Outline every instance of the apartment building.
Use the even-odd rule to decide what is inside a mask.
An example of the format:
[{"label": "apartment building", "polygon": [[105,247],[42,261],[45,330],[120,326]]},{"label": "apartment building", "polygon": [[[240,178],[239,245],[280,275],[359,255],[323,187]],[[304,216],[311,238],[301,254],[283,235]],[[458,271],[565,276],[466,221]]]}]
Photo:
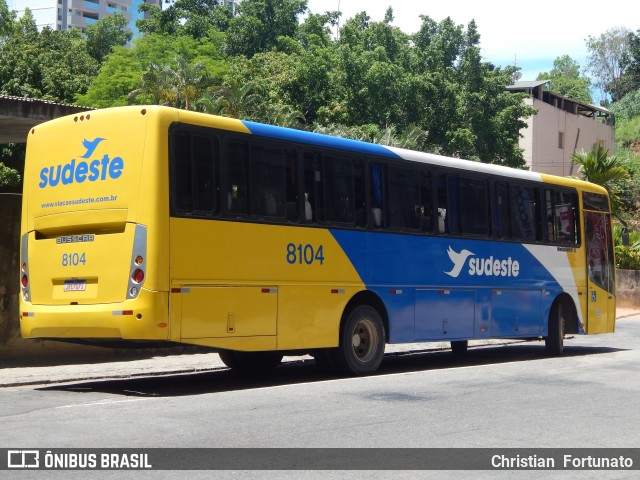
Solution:
[{"label": "apartment building", "polygon": [[138,6],[142,3],[148,3],[162,7],[162,0],[13,0],[13,7],[10,0],[9,7],[17,12],[19,18],[26,8],[30,8],[39,29],[46,27],[56,30],[63,30],[74,28],[84,31],[86,27],[109,15],[122,12],[129,23],[129,29],[135,33],[138,31],[134,23],[143,15],[138,12]]},{"label": "apartment building", "polygon": [[529,169],[536,172],[566,176],[577,175],[577,168],[571,161],[572,153],[590,149],[594,143],[599,143],[612,154],[615,152],[615,118],[613,112],[604,108],[577,101],[552,93],[546,88],[547,80],[518,82],[508,87],[507,91],[527,93],[529,97],[524,101],[537,110],[537,113],[527,119],[527,128],[521,130],[519,145],[524,151],[524,158]]}]

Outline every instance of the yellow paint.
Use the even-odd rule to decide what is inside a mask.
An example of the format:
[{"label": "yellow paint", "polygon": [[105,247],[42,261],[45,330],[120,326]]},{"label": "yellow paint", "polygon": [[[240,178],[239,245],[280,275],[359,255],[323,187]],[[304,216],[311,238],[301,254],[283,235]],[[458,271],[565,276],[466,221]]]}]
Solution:
[{"label": "yellow paint", "polygon": [[[188,292],[172,294],[172,316],[181,321],[180,336],[172,328],[172,338],[187,342],[224,348],[232,338],[253,337],[255,341],[242,342],[234,340],[235,348],[243,350],[261,349],[262,342],[267,340],[254,337],[272,336],[279,349],[301,349],[337,346],[340,318],[348,300],[365,287],[353,266],[328,230],[277,226],[226,221],[171,218],[171,286],[188,288]],[[324,262],[314,261],[309,265],[304,262],[287,263],[288,244],[311,245],[317,250],[322,245]],[[233,331],[229,331],[229,319],[233,318]],[[331,293],[339,289],[344,293]]]},{"label": "yellow paint", "polygon": [[[174,121],[249,133],[241,121],[160,107],[127,107],[101,110],[59,119],[37,126],[29,136],[25,174],[22,233],[27,234],[31,300],[21,299],[20,311],[30,313],[21,320],[24,337],[169,340],[239,350],[291,349],[337,346],[340,317],[349,298],[365,286],[329,231],[317,228],[279,227],[258,224],[169,218],[168,131]],[[146,277],[140,296],[134,300],[126,300],[135,224],[147,226]],[[323,247],[324,263],[287,263],[287,245]],[[67,171],[66,182],[51,186],[41,187],[43,168],[56,172]],[[59,244],[55,237],[94,233],[93,242]],[[75,278],[87,281],[85,291],[64,292],[64,281]],[[62,266],[63,254],[83,256],[84,262]],[[104,138],[87,158],[86,142],[99,138]],[[92,161],[101,173],[92,181],[88,181]],[[122,162],[112,176],[108,167],[116,157]],[[134,315],[112,315],[121,310],[132,310]]]},{"label": "yellow paint", "polygon": [[[150,340],[168,340],[167,328],[156,324],[166,322],[167,316],[168,292],[151,292],[144,290],[135,301],[127,301],[115,304],[47,305],[35,305],[23,303],[21,312],[30,312],[33,316],[21,318],[21,333],[24,338],[80,338]],[[134,310],[132,315],[113,315],[114,311],[130,310]]]}]

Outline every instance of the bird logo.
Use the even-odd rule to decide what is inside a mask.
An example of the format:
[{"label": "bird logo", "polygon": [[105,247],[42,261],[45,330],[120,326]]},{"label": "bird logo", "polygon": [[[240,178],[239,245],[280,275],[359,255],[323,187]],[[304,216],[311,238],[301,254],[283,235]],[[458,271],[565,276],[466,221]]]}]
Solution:
[{"label": "bird logo", "polygon": [[98,137],[91,141],[84,139],[82,143],[84,148],[87,150],[85,154],[80,157],[82,158],[90,158],[90,157],[94,152],[98,146],[100,142],[101,142],[106,139]]},{"label": "bird logo", "polygon": [[453,262],[454,266],[452,270],[448,272],[443,272],[454,278],[458,277],[468,257],[476,254],[465,249],[461,250],[461,252],[456,252],[449,246],[447,252],[451,261]]}]

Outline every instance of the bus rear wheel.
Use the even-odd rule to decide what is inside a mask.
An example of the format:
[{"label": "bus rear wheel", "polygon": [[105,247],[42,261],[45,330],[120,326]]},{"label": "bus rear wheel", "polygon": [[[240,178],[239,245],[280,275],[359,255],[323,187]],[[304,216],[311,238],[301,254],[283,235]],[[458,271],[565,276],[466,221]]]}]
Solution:
[{"label": "bus rear wheel", "polygon": [[371,374],[377,371],[384,357],[385,339],[385,332],[383,323],[378,311],[367,305],[361,305],[351,311],[341,329],[339,347],[331,352],[332,362],[340,372],[351,375],[364,375]]},{"label": "bus rear wheel", "polygon": [[264,372],[273,369],[281,363],[283,357],[280,353],[268,351],[266,352],[247,352],[227,350],[221,350],[218,354],[225,365],[235,371],[246,373],[257,372]]},{"label": "bus rear wheel", "polygon": [[563,345],[565,329],[565,319],[563,318],[561,302],[556,302],[552,307],[549,315],[548,326],[548,334],[545,338],[545,348],[548,355],[553,356],[561,356],[563,353]]}]

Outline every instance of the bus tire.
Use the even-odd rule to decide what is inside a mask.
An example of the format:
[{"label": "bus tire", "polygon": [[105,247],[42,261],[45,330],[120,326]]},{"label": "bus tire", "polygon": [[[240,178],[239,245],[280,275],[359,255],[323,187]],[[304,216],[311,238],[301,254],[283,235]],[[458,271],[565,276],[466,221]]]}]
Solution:
[{"label": "bus tire", "polygon": [[367,305],[360,305],[351,311],[341,327],[339,348],[331,350],[332,363],[339,372],[349,375],[368,375],[376,372],[384,358],[385,338],[385,329],[381,318],[377,310]]},{"label": "bus tire", "polygon": [[451,346],[451,350],[454,355],[462,355],[466,353],[468,348],[468,341],[466,340],[461,340],[459,341],[452,341],[450,342]]},{"label": "bus tire", "polygon": [[263,372],[274,369],[281,363],[283,356],[279,353],[274,351],[258,352],[246,352],[227,350],[222,350],[218,352],[221,360],[226,366],[235,371],[246,373],[257,372]]},{"label": "bus tire", "polygon": [[562,314],[561,302],[556,301],[552,306],[549,316],[548,323],[548,334],[545,338],[545,345],[546,353],[550,356],[561,356],[563,353],[563,346],[565,327],[565,321]]}]

